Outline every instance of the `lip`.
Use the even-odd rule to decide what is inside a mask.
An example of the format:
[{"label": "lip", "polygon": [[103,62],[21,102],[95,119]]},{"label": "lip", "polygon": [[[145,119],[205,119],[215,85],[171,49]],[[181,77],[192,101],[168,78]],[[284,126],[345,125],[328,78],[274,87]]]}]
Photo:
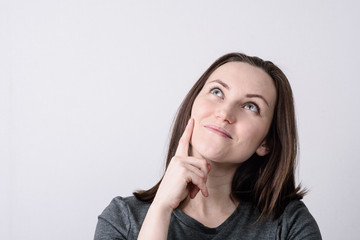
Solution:
[{"label": "lip", "polygon": [[232,138],[229,132],[227,131],[223,128],[215,125],[209,124],[203,126],[208,129],[210,131],[220,136],[232,139]]}]

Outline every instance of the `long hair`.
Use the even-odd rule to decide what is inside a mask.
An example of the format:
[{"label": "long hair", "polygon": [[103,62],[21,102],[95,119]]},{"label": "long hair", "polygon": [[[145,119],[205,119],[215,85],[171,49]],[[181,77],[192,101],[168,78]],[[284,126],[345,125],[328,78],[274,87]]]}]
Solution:
[{"label": "long hair", "polygon": [[[264,70],[272,79],[276,88],[277,98],[273,117],[269,131],[266,137],[266,141],[270,151],[268,154],[262,157],[255,153],[238,167],[232,181],[231,192],[231,196],[241,202],[249,202],[261,212],[260,217],[270,217],[272,214],[275,219],[281,215],[285,207],[290,200],[297,199],[301,199],[305,193],[299,186],[295,187],[295,174],[296,158],[298,147],[298,143],[293,96],[289,82],[285,75],[276,65],[269,61],[265,61],[257,57],[250,56],[240,53],[229,53],[219,58],[205,71],[186,96],[179,108],[173,127],[166,162],[166,169],[175,154],[178,144],[187,123],[191,116],[192,107],[195,99],[205,84],[209,76],[219,67],[228,62],[243,62]],[[162,179],[156,185],[148,190],[134,192],[134,196],[138,199],[143,201],[152,202],[155,196]]]}]

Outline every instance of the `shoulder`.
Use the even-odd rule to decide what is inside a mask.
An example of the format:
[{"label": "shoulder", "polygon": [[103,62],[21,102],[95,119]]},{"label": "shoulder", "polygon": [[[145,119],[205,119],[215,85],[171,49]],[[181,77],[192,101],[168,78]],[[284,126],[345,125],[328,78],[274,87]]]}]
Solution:
[{"label": "shoulder", "polygon": [[122,211],[126,209],[131,210],[137,209],[137,210],[148,207],[149,205],[149,203],[141,201],[137,199],[133,196],[123,197],[120,196],[113,198],[109,205],[108,206],[105,210],[107,210]]},{"label": "shoulder", "polygon": [[312,239],[316,240],[321,239],[321,236],[319,228],[314,218],[311,214],[308,209],[302,201],[298,200],[294,200],[289,202],[286,207],[280,219],[281,230],[282,236],[286,235],[288,239]]},{"label": "shoulder", "polygon": [[133,196],[126,197],[122,197],[118,196],[118,197],[113,198],[109,205],[108,205],[99,217],[103,217],[107,219],[117,220],[124,219],[129,220],[135,217],[136,218],[139,216],[143,215],[145,216],[148,209],[150,205],[149,203],[141,201],[137,199]]},{"label": "shoulder", "polygon": [[121,197],[119,196],[112,199],[110,203],[98,217],[98,223],[96,233],[103,235],[104,234],[118,236],[126,237],[131,235],[133,231],[137,231],[139,227],[140,228],[150,204],[145,202],[140,201],[133,196],[125,197]]}]

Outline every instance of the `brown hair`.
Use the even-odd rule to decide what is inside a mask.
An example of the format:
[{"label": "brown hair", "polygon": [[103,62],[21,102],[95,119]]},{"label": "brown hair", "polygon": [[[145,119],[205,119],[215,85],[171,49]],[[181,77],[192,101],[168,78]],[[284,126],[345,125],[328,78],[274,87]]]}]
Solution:
[{"label": "brown hair", "polygon": [[[229,53],[216,60],[204,73],[191,89],[183,101],[178,111],[173,127],[171,139],[169,145],[166,164],[166,169],[175,154],[179,140],[191,115],[192,107],[195,99],[205,84],[208,78],[217,68],[226,63],[231,62],[243,62],[262,69],[273,79],[277,94],[277,101],[275,106],[273,119],[267,137],[267,144],[270,150],[267,155],[262,157],[257,155],[256,153],[238,167],[232,181],[232,189],[231,196],[241,202],[250,202],[261,211],[261,217],[270,217],[272,214],[275,219],[281,215],[288,202],[293,199],[301,199],[306,191],[300,191],[300,186],[296,187],[294,175],[298,145],[296,124],[292,90],[288,81],[285,75],[276,65],[269,61],[265,61],[257,57],[250,56],[240,53]],[[139,200],[151,202],[154,198],[162,179],[155,186],[148,190],[133,193]]]}]

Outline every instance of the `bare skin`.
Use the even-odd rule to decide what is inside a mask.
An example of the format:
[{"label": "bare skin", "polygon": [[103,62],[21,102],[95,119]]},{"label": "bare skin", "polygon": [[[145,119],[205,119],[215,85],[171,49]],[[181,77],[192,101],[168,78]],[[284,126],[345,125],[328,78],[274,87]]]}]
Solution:
[{"label": "bare skin", "polygon": [[208,227],[214,228],[218,226],[224,222],[235,210],[238,204],[236,200],[230,198],[231,189],[231,185],[232,179],[236,169],[236,167],[230,167],[225,169],[217,164],[212,162],[211,171],[209,172],[206,184],[208,189],[209,194],[208,197],[198,194],[192,199],[189,197],[185,200],[181,207],[183,212],[200,222],[204,225]]}]

